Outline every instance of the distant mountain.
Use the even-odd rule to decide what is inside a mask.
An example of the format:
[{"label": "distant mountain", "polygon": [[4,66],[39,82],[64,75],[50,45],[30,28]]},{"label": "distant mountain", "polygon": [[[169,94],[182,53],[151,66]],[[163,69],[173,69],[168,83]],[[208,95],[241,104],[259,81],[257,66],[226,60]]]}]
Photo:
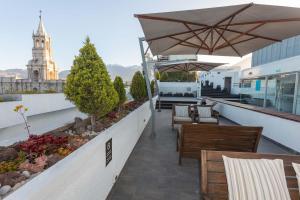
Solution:
[{"label": "distant mountain", "polygon": [[15,77],[19,79],[26,79],[27,77],[27,70],[25,69],[8,69],[6,70],[0,70],[0,77]]},{"label": "distant mountain", "polygon": [[[108,66],[107,64],[107,69],[110,75],[112,80],[117,76],[121,76],[124,82],[125,81],[131,81],[131,80],[133,76],[136,71],[141,71],[142,69],[142,67],[137,65],[125,67],[125,66],[114,64],[109,64]],[[70,70],[64,70],[59,73],[59,78],[62,79],[66,79],[67,76],[70,72]]]}]

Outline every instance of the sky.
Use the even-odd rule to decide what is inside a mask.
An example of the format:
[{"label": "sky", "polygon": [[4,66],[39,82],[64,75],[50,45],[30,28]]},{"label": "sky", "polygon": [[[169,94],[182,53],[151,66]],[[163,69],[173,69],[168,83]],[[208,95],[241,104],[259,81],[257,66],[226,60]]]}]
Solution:
[{"label": "sky", "polygon": [[32,39],[32,32],[37,29],[39,18],[39,10],[43,11],[43,20],[47,32],[52,38],[53,56],[60,70],[70,69],[75,55],[78,55],[78,50],[82,47],[85,37],[89,36],[91,40],[95,45],[98,52],[106,64],[120,64],[126,66],[135,65],[139,65],[141,61],[138,38],[144,35],[138,20],[132,15],[136,14],[159,12],[183,10],[240,4],[252,2],[258,3],[300,7],[300,0],[278,0],[274,1],[266,0],[249,1],[241,0],[134,0],[25,0],[0,0],[0,69],[26,68],[27,62],[31,59]]}]

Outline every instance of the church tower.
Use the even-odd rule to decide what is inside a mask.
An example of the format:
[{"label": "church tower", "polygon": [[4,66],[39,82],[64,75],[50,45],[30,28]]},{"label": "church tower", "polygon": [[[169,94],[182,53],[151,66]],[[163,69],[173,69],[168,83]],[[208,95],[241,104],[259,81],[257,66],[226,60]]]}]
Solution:
[{"label": "church tower", "polygon": [[28,63],[27,67],[28,75],[28,79],[35,82],[39,81],[56,80],[58,79],[58,70],[56,64],[53,59],[52,56],[51,41],[51,37],[47,34],[42,20],[41,12],[40,10],[39,23],[38,28],[35,34],[34,31],[32,37],[33,39],[32,58]]}]

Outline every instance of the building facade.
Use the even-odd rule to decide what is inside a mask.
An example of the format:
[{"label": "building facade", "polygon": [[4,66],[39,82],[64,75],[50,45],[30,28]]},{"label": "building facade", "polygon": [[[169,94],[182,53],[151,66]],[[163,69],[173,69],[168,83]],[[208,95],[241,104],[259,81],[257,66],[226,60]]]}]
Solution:
[{"label": "building facade", "polygon": [[277,111],[290,113],[300,115],[300,83],[299,79],[300,73],[300,36],[296,36],[271,45],[254,52],[252,58],[252,68],[242,71],[241,76],[241,96],[242,102],[255,105],[260,106]]},{"label": "building facade", "polygon": [[62,92],[64,85],[64,80],[59,80],[58,75],[58,70],[57,66],[52,57],[51,38],[47,33],[45,29],[41,15],[39,17],[39,23],[37,31],[33,33],[32,37],[33,41],[32,55],[32,59],[28,61],[27,67],[28,79],[17,79],[14,77],[0,77],[0,94],[11,93],[20,93],[32,91],[37,92],[49,91],[54,92]]}]

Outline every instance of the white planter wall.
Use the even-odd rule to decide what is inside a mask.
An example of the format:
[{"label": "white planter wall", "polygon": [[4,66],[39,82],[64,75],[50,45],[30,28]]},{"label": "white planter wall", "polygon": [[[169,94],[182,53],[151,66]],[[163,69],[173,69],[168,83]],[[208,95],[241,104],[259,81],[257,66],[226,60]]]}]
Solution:
[{"label": "white planter wall", "polygon": [[77,117],[86,118],[87,116],[79,111],[70,101],[66,100],[64,94],[61,93],[57,94],[42,94],[26,95],[22,95],[22,101],[10,102],[4,102],[0,103],[0,146],[7,146],[19,141],[25,139],[29,136],[24,128],[25,124],[21,116],[13,111],[16,105],[20,105],[21,104],[30,109],[26,113],[26,117],[28,122],[30,126],[30,130],[32,134],[41,134],[52,130],[65,125],[74,121],[74,118]]},{"label": "white planter wall", "polygon": [[247,126],[263,126],[263,135],[279,143],[296,151],[300,152],[300,123],[290,120],[284,119],[270,115],[261,113],[238,107],[222,103],[218,103],[215,108],[223,116],[239,124]]},{"label": "white planter wall", "polygon": [[[149,106],[149,102],[147,102],[140,107],[112,126],[65,158],[30,181],[6,198],[6,200],[79,200],[87,199],[90,200],[105,200],[115,181],[116,176],[118,176],[127,160],[151,116],[151,112]],[[105,166],[106,162],[105,153],[105,143],[112,137],[112,160],[106,168]]]}]

